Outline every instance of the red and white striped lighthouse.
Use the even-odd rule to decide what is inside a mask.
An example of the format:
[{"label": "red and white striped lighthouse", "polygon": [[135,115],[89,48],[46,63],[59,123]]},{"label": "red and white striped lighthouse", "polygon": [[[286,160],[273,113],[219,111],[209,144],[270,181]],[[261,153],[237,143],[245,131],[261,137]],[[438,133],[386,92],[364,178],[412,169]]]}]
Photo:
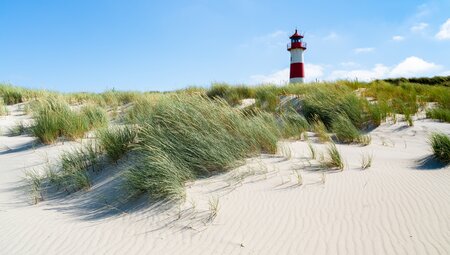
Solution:
[{"label": "red and white striped lighthouse", "polygon": [[297,29],[296,29],[294,34],[290,38],[292,42],[287,45],[287,50],[290,51],[291,56],[290,60],[290,83],[304,83],[304,64],[303,53],[306,49],[307,44],[301,40],[305,36],[298,34]]}]

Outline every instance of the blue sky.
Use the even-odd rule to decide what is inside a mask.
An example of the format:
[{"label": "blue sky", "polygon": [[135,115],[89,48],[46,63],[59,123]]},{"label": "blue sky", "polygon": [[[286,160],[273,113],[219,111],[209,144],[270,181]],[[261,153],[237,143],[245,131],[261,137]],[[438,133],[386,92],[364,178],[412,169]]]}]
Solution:
[{"label": "blue sky", "polygon": [[401,1],[279,1],[229,0],[217,1],[195,0],[154,1],[132,0],[78,0],[66,1],[0,0],[0,81],[22,86],[63,91],[101,91],[113,88],[123,90],[172,90],[194,85],[207,86],[213,82],[257,84],[265,82],[282,83],[288,79],[289,54],[286,50],[289,35],[297,28],[304,33],[308,48],[305,53],[306,75],[307,80],[331,80],[345,78],[367,80],[384,77],[450,75],[450,0],[436,1],[405,0]]}]

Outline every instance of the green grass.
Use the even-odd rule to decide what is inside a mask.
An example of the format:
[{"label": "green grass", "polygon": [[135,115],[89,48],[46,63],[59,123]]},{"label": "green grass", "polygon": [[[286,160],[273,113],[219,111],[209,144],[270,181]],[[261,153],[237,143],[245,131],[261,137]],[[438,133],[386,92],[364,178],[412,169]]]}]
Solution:
[{"label": "green grass", "polygon": [[294,111],[289,111],[280,115],[280,120],[282,128],[281,127],[283,137],[286,138],[292,138],[299,139],[301,138],[301,134],[306,131],[310,128],[310,126],[306,119],[301,115]]},{"label": "green grass", "polygon": [[330,143],[330,144],[327,149],[327,152],[328,158],[324,163],[325,166],[331,168],[336,168],[342,170],[344,169],[344,165],[343,160],[339,151],[334,143]]},{"label": "green grass", "polygon": [[327,142],[331,140],[330,136],[329,136],[327,128],[324,123],[320,120],[320,118],[316,116],[313,120],[312,126],[313,130],[316,134],[321,142]]},{"label": "green grass", "polygon": [[97,133],[98,142],[100,147],[106,152],[106,154],[111,161],[116,162],[121,158],[131,149],[131,144],[135,143],[137,132],[135,127],[131,126],[120,126],[116,127],[113,127],[106,129],[99,130]]},{"label": "green grass", "polygon": [[0,84],[0,97],[2,97],[4,102],[8,105],[10,105],[20,103],[24,101],[24,89],[19,87],[17,87],[10,85]]},{"label": "green grass", "polygon": [[450,137],[442,133],[433,133],[430,138],[429,141],[430,145],[431,145],[434,156],[436,158],[442,162],[446,164],[450,163]]},{"label": "green grass", "polygon": [[446,122],[450,122],[450,109],[440,108],[433,108],[435,109],[431,109],[426,112],[426,117],[428,118],[435,119]]},{"label": "green grass", "polygon": [[94,106],[87,106],[82,108],[80,112],[75,111],[70,109],[69,105],[63,100],[59,98],[49,98],[38,101],[34,106],[33,112],[35,123],[31,128],[33,135],[39,138],[42,143],[49,144],[53,143],[60,137],[70,140],[75,140],[84,136],[86,132],[94,128],[106,126],[108,121],[104,110]]},{"label": "green grass", "polygon": [[58,188],[70,193],[82,190],[88,190],[91,186],[88,170],[97,171],[101,168],[100,162],[100,158],[102,154],[100,148],[93,144],[89,144],[82,147],[73,149],[65,152],[61,155],[56,166],[48,169],[47,176],[48,180]]},{"label": "green grass", "polygon": [[138,133],[139,141],[135,148],[137,154],[136,165],[129,169],[127,173],[127,186],[132,194],[148,193],[152,198],[176,199],[184,196],[184,183],[188,180],[202,176],[207,176],[213,173],[226,170],[240,160],[264,151],[272,153],[276,153],[276,144],[280,135],[276,120],[272,115],[260,112],[253,116],[246,116],[239,111],[230,107],[227,102],[219,100],[212,101],[201,97],[164,97],[151,110],[145,122],[140,124],[140,129]]},{"label": "green grass", "polygon": [[94,129],[106,127],[108,124],[108,119],[106,111],[102,108],[98,106],[94,105],[86,105],[88,106],[83,106],[81,110],[81,115],[84,115],[87,120],[88,124],[88,129]]},{"label": "green grass", "polygon": [[355,127],[347,116],[343,114],[339,115],[338,115],[336,119],[332,122],[332,129],[331,127],[332,132],[334,132],[339,142],[346,143],[350,143],[357,142],[361,136],[359,130]]}]

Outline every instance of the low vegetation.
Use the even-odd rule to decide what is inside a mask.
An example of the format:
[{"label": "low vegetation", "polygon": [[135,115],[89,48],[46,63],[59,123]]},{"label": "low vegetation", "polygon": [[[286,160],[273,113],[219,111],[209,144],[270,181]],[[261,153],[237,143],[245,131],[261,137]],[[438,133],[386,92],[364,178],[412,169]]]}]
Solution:
[{"label": "low vegetation", "polygon": [[[217,82],[207,89],[193,87],[169,93],[108,91],[101,93],[62,93],[21,88],[6,84],[0,84],[0,115],[5,105],[24,103],[20,106],[34,117],[28,130],[43,143],[50,144],[60,139],[75,140],[85,137],[89,131],[96,131],[88,134],[95,140],[92,144],[64,153],[56,164],[47,171],[47,181],[65,191],[72,192],[89,188],[92,184],[91,173],[102,169],[102,163],[132,159],[131,165],[125,172],[125,189],[133,196],[145,194],[154,199],[178,199],[185,196],[185,182],[230,169],[239,164],[246,158],[263,153],[275,154],[279,150],[287,158],[292,158],[291,152],[284,148],[276,148],[280,139],[301,139],[307,131],[315,132],[320,141],[329,144],[325,154],[321,153],[308,141],[308,147],[312,158],[316,159],[329,168],[344,170],[343,160],[333,140],[340,143],[370,144],[371,137],[364,134],[386,121],[405,120],[409,126],[414,125],[413,117],[420,110],[427,110],[427,117],[450,122],[450,90],[447,77],[439,77],[428,80],[398,79],[381,80],[368,83],[355,81],[340,81],[329,83],[300,84],[280,86],[269,85],[255,86],[235,86]],[[430,140],[436,158],[449,163],[448,135],[434,134]],[[236,107],[245,98],[254,98],[256,103],[244,109]],[[364,155],[360,166],[365,169],[371,166],[372,157]],[[279,102],[282,97],[293,99],[293,104],[281,107]],[[30,179],[35,187],[41,186],[43,182],[32,175]],[[109,126],[108,113],[120,115]],[[36,201],[41,200],[40,188],[34,188]],[[429,110],[427,102],[434,102],[435,107]],[[303,181],[301,175],[297,175],[299,185]]]},{"label": "low vegetation", "polygon": [[94,128],[106,126],[108,122],[105,111],[97,106],[88,106],[84,107],[79,111],[72,110],[66,102],[57,98],[48,98],[38,102],[35,106],[33,112],[35,123],[31,128],[33,134],[40,139],[40,141],[46,144],[50,144],[56,141],[60,137],[70,140],[74,140],[83,137],[86,132]]},{"label": "low vegetation", "polygon": [[435,119],[446,122],[450,122],[450,109],[440,108],[433,108],[435,109],[431,109],[426,112],[426,117],[428,118]]},{"label": "low vegetation", "polygon": [[361,158],[361,169],[364,170],[371,167],[373,159],[373,155],[371,154],[363,154]]},{"label": "low vegetation", "polygon": [[116,162],[126,154],[131,148],[131,144],[135,143],[137,132],[135,127],[131,126],[119,126],[97,131],[97,136],[99,145],[106,153],[108,157],[112,162]]},{"label": "low vegetation", "polygon": [[436,133],[432,134],[429,141],[435,158],[442,162],[446,164],[450,163],[450,137],[445,134],[441,133]]},{"label": "low vegetation", "polygon": [[47,170],[47,178],[50,184],[54,185],[58,188],[70,193],[80,190],[86,190],[90,188],[91,184],[89,176],[89,171],[93,172],[101,170],[101,163],[100,159],[101,153],[100,148],[94,144],[91,143],[79,148],[75,148],[70,151],[64,152],[60,157],[57,164],[49,166]]},{"label": "low vegetation", "polygon": [[344,168],[344,165],[343,160],[339,151],[334,143],[330,143],[327,149],[327,154],[328,158],[323,162],[325,167],[334,168],[341,170],[345,169]]},{"label": "low vegetation", "polygon": [[198,96],[192,97],[170,97],[162,98],[149,112],[145,122],[140,124],[139,141],[135,148],[137,154],[136,165],[129,169],[126,175],[128,189],[135,194],[146,193],[155,198],[161,198],[176,199],[184,196],[184,184],[187,180],[225,170],[232,166],[238,161],[261,152],[276,153],[277,143],[280,134],[276,120],[272,115],[261,112],[253,116],[246,116],[239,111],[229,106],[227,102],[219,100],[214,101]]}]

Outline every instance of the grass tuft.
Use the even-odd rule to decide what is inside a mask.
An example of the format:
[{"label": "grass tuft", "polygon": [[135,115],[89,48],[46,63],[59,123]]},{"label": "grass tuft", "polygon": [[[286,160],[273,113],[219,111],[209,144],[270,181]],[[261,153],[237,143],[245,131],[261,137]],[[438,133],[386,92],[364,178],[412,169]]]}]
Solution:
[{"label": "grass tuft", "polygon": [[124,126],[122,127],[115,127],[106,129],[98,130],[97,134],[99,145],[106,153],[106,154],[111,161],[116,162],[124,155],[130,150],[130,146],[135,142],[136,138],[136,129],[132,126]]},{"label": "grass tuft", "polygon": [[450,137],[442,133],[433,133],[430,138],[429,141],[433,151],[434,157],[446,164],[450,163]]},{"label": "grass tuft", "polygon": [[330,143],[329,147],[327,148],[328,158],[329,159],[325,160],[324,164],[326,167],[335,168],[342,170],[344,169],[344,165],[341,154],[334,143]]},{"label": "grass tuft", "polygon": [[31,199],[33,204],[36,204],[43,200],[43,193],[42,189],[43,179],[44,179],[37,171],[33,170],[30,170],[25,172],[25,178],[28,183],[30,190]]},{"label": "grass tuft", "polygon": [[433,108],[435,109],[428,110],[426,113],[426,117],[428,118],[435,119],[446,122],[450,122],[450,109],[440,108]]},{"label": "grass tuft", "polygon": [[211,100],[200,96],[182,97],[173,97],[167,96],[156,103],[148,113],[140,127],[138,134],[139,140],[135,147],[137,156],[136,165],[130,168],[126,174],[128,187],[132,194],[147,193],[152,197],[158,199],[176,199],[184,197],[184,184],[187,180],[202,176],[207,176],[218,171],[223,171],[234,165],[238,161],[261,152],[277,153],[277,142],[280,135],[278,125],[272,114],[258,112],[253,116],[246,116],[240,111],[231,107],[224,100],[218,99]]},{"label": "grass tuft", "polygon": [[328,134],[328,131],[325,125],[320,119],[320,118],[316,116],[313,121],[313,124],[312,124],[314,132],[316,133],[318,137],[321,142],[327,142],[332,140]]},{"label": "grass tuft", "polygon": [[373,155],[372,154],[370,155],[365,155],[363,154],[361,158],[361,169],[365,170],[366,169],[370,167],[371,167],[373,159]]},{"label": "grass tuft", "polygon": [[332,130],[335,134],[339,142],[346,143],[352,143],[358,141],[360,137],[360,133],[358,129],[355,127],[347,116],[343,114],[340,114],[332,123]]}]

